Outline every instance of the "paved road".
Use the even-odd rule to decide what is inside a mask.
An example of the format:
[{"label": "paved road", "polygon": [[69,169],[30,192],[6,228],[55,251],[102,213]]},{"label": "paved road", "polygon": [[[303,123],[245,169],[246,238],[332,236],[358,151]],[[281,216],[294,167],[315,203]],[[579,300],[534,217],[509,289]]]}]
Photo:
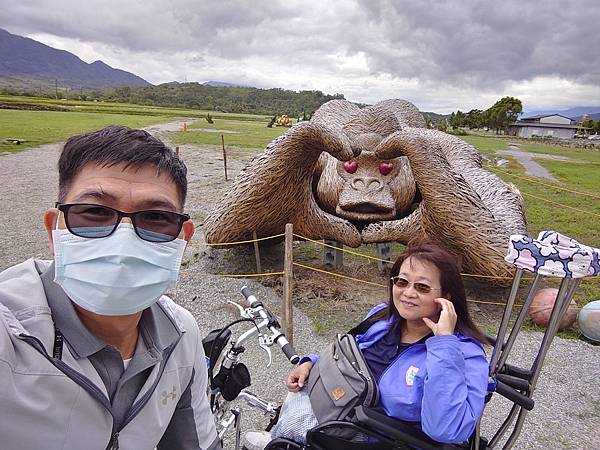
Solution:
[{"label": "paved road", "polygon": [[572,161],[571,159],[564,156],[525,152],[521,151],[517,145],[509,144],[510,150],[496,150],[496,153],[514,157],[525,169],[528,175],[547,179],[554,182],[558,182],[558,180],[545,168],[532,159],[544,159],[564,161]]}]

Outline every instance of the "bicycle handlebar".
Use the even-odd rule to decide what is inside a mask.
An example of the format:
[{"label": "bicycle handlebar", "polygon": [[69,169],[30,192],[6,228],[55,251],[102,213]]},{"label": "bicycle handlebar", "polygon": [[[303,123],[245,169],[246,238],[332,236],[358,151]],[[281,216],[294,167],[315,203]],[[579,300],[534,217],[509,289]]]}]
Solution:
[{"label": "bicycle handlebar", "polygon": [[[247,286],[245,286],[240,290],[252,309],[256,311],[262,320],[257,326],[260,328],[267,327],[271,333],[274,342],[276,342],[281,348],[284,354],[290,362],[290,363],[295,364],[301,359],[287,339],[285,335],[278,330],[279,325],[275,319],[268,310],[265,309],[262,303],[255,297]],[[247,339],[246,333],[243,336]]]}]

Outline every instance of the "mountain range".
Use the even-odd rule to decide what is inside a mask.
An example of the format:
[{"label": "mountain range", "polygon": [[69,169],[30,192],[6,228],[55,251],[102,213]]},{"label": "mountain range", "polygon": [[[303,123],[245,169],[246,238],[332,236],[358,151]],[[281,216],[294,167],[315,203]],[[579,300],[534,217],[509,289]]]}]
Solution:
[{"label": "mountain range", "polygon": [[[153,85],[135,74],[112,67],[99,60],[92,63],[86,63],[72,53],[54,48],[29,38],[16,35],[0,28],[0,88],[4,87],[29,91],[51,91],[68,89],[87,90],[103,90],[126,86],[137,87],[149,87]],[[525,118],[538,115],[559,114],[579,121],[584,115],[593,120],[600,120],[600,106],[578,106],[567,109],[550,109],[525,111],[521,118]],[[250,88],[236,83],[211,80],[202,85],[215,88]],[[430,112],[425,114],[435,120],[449,116]],[[181,85],[177,81],[165,85]]]},{"label": "mountain range", "polygon": [[66,51],[53,48],[32,39],[12,34],[4,29],[0,29],[0,85],[8,85],[21,88],[27,87],[36,89],[43,86],[47,89],[49,86],[58,85],[75,89],[102,89],[126,86],[147,86],[152,85],[137,75],[126,71],[114,68],[99,60],[88,64],[75,55]]},{"label": "mountain range", "polygon": [[534,116],[557,114],[579,121],[585,114],[590,119],[595,121],[600,120],[600,106],[578,106],[567,109],[551,109],[545,110],[525,111],[520,118],[521,119]]}]

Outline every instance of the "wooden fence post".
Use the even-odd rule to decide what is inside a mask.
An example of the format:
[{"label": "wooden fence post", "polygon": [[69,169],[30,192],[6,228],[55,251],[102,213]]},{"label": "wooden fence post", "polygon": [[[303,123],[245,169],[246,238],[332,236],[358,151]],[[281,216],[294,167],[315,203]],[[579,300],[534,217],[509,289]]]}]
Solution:
[{"label": "wooden fence post", "polygon": [[176,146],[175,151],[177,156],[179,156],[179,146]]},{"label": "wooden fence post", "polygon": [[259,245],[257,241],[257,236],[256,231],[253,231],[254,249],[255,253],[256,267],[257,273],[262,273],[260,255],[259,249]]},{"label": "wooden fence post", "polygon": [[293,225],[289,222],[285,227],[285,247],[284,264],[283,287],[283,312],[284,332],[286,335],[289,342],[293,344],[293,319],[292,300],[293,278]]},{"label": "wooden fence post", "polygon": [[227,162],[226,151],[224,143],[224,136],[225,135],[221,134],[222,146],[223,153],[224,169],[225,177],[225,181],[228,181],[227,168]]}]

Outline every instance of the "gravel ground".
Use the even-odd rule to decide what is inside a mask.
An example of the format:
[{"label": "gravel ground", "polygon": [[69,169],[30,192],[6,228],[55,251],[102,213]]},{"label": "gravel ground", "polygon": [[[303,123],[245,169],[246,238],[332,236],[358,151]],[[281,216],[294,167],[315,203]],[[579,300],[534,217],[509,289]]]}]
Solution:
[{"label": "gravel ground", "polygon": [[[590,345],[584,342],[557,338],[552,345],[534,396],[537,405],[528,416],[516,448],[531,449],[564,448],[569,449],[600,449],[600,347]],[[189,168],[189,187],[188,210],[195,219],[199,229],[187,254],[188,260],[177,289],[173,294],[176,300],[192,312],[204,332],[222,326],[236,317],[236,311],[226,304],[227,300],[243,301],[239,291],[244,284],[250,286],[262,301],[277,312],[280,299],[274,291],[251,280],[227,279],[212,274],[224,272],[229,264],[253,264],[253,255],[243,250],[237,253],[202,248],[201,224],[208,210],[232,182],[223,182],[222,156],[219,150],[211,147],[201,148],[182,146],[180,151]],[[0,185],[4,186],[0,203],[3,212],[0,218],[0,230],[4,238],[0,254],[0,271],[31,256],[49,257],[47,239],[42,223],[43,212],[55,201],[57,190],[56,162],[61,145],[54,144],[13,154],[0,155]],[[285,393],[283,381],[290,365],[280,352],[274,349],[272,367],[266,370],[266,354],[257,346],[250,346],[244,360],[250,369],[254,382],[251,390],[267,399],[277,402],[283,398]],[[326,343],[314,333],[310,320],[297,308],[294,312],[294,332],[296,349],[300,354],[322,348]],[[530,362],[541,338],[540,333],[522,333],[516,345],[510,362],[521,366]],[[508,403],[495,395],[484,415],[483,434],[488,436],[497,428],[506,412]],[[267,422],[257,411],[245,411],[244,425],[248,428],[259,428]],[[239,171],[246,161],[228,157],[230,178]],[[163,127],[152,127],[152,131],[167,138],[166,131],[178,129],[178,124],[168,124]],[[32,224],[28,229],[24,229],[25,224]]]}]

